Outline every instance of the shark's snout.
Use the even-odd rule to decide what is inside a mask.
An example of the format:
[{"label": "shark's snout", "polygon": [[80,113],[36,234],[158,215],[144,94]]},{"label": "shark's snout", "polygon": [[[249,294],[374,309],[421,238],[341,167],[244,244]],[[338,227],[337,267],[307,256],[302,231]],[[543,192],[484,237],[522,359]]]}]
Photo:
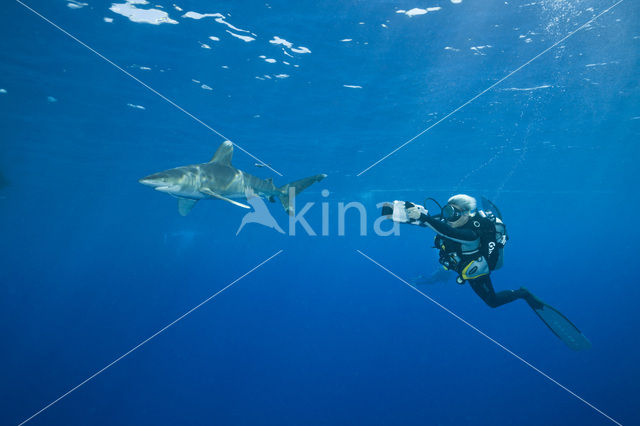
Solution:
[{"label": "shark's snout", "polygon": [[167,185],[166,178],[160,174],[153,174],[148,176],[147,176],[138,180],[138,182],[144,185],[152,187],[156,187],[165,186]]},{"label": "shark's snout", "polygon": [[177,173],[172,170],[170,170],[153,174],[140,179],[139,182],[144,185],[151,187],[158,191],[176,195],[183,192],[183,187],[180,181],[182,177],[182,173]]}]

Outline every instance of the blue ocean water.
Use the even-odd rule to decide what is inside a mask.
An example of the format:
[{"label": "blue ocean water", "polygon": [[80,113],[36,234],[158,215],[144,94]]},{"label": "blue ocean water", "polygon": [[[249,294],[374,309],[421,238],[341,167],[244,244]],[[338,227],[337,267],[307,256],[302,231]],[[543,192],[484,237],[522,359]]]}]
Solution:
[{"label": "blue ocean water", "polygon": [[[0,212],[0,338],[0,424],[19,424],[275,253],[279,255],[28,422],[45,425],[353,425],[612,425],[610,420],[494,344],[359,254],[358,249],[406,280],[438,269],[431,231],[404,225],[399,236],[380,237],[373,231],[380,201],[445,199],[457,191],[492,198],[501,209],[510,234],[503,268],[492,275],[497,290],[525,286],[568,316],[590,339],[594,347],[581,353],[568,350],[520,300],[492,311],[466,286],[445,282],[418,288],[623,425],[640,424],[639,379],[637,244],[640,232],[633,224],[638,207],[640,10],[636,1],[625,0],[551,49],[544,51],[613,5],[615,1],[366,1],[172,2],[28,0],[4,2],[0,19]],[[277,170],[281,177],[236,148],[234,166],[280,184],[322,172],[329,177],[299,195],[299,205],[314,202],[305,217],[317,234],[327,219],[329,235],[309,236],[300,225],[294,237],[252,223],[235,235],[245,211],[223,201],[202,201],[184,218],[178,214],[175,200],[138,183],[139,178],[171,167],[208,161],[223,139],[133,79],[132,75]],[[359,202],[367,208],[366,235],[361,235],[357,211],[348,212],[343,235],[339,235],[339,203]],[[374,162],[434,124],[433,128],[361,175]],[[288,218],[275,203],[271,213],[285,229]],[[482,92],[525,63],[524,67],[486,92]]]}]

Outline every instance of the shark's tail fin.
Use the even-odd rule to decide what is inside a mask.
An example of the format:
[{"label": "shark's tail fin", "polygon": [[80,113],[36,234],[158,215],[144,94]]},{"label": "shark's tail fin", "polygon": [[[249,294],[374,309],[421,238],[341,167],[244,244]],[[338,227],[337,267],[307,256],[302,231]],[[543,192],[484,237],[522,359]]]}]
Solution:
[{"label": "shark's tail fin", "polygon": [[322,180],[328,175],[324,174],[320,174],[304,178],[287,184],[278,188],[280,194],[278,197],[288,215],[294,215],[294,205],[293,198],[305,189],[314,183]]}]

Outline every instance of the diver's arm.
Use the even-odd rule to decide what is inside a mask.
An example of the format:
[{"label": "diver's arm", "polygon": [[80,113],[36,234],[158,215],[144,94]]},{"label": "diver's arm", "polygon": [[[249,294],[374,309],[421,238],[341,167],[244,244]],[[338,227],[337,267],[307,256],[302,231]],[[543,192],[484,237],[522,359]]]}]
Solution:
[{"label": "diver's arm", "polygon": [[473,242],[478,239],[478,235],[471,229],[466,229],[454,228],[446,223],[434,218],[429,215],[427,210],[423,207],[410,202],[395,200],[393,204],[387,203],[382,207],[382,215],[400,223],[404,223],[426,227],[430,227],[439,235],[461,243]]},{"label": "diver's arm", "polygon": [[432,217],[427,214],[421,213],[419,218],[420,226],[428,227],[434,230],[438,234],[448,239],[462,243],[474,241],[478,239],[478,235],[473,230],[469,229],[454,228],[446,223]]}]

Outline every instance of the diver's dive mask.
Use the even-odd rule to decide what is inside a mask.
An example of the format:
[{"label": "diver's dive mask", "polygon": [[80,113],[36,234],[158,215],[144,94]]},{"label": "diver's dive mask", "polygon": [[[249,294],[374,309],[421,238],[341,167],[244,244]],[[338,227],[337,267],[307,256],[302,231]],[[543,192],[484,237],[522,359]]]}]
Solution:
[{"label": "diver's dive mask", "polygon": [[463,215],[463,211],[456,206],[455,206],[451,204],[446,204],[442,209],[442,218],[449,222],[454,222],[458,220]]},{"label": "diver's dive mask", "polygon": [[433,198],[429,197],[424,200],[425,206],[429,201],[436,204],[440,210],[440,214],[431,216],[436,219],[441,221],[454,222],[461,218],[464,214],[466,210],[463,210],[459,207],[455,205],[447,203],[443,208],[439,202]]}]

